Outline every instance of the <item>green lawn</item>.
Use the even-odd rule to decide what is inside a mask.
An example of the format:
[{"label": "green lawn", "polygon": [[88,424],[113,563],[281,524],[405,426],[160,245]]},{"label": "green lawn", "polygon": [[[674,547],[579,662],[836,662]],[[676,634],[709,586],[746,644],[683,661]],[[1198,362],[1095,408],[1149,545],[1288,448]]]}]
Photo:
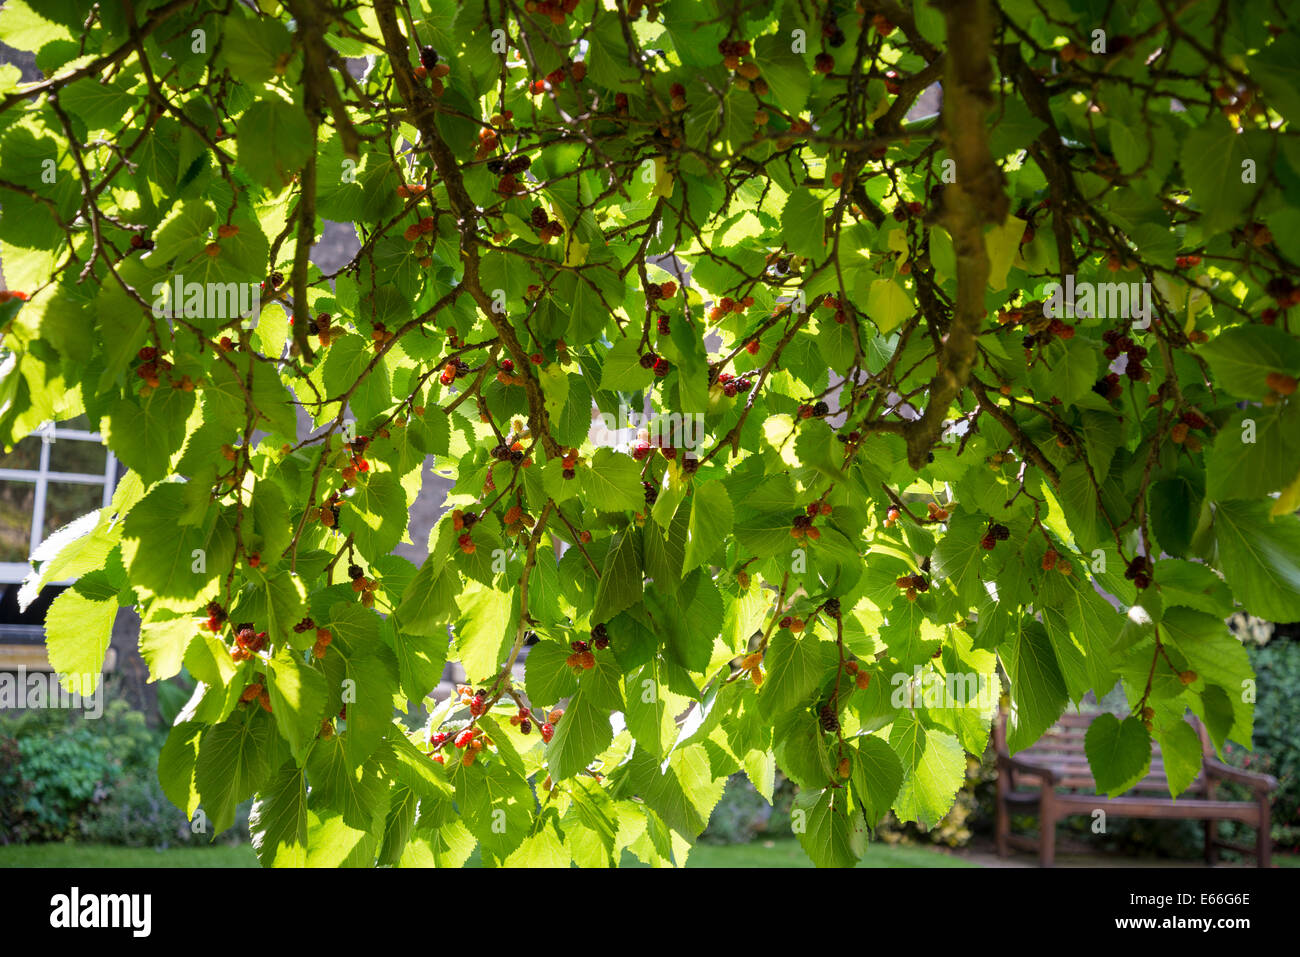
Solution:
[{"label": "green lawn", "polygon": [[[0,846],[0,867],[258,867],[252,846],[186,847],[160,851],[150,849],[80,844],[42,844]],[[795,841],[789,839],[745,845],[699,845],[690,854],[687,867],[751,868],[812,867],[811,863]],[[953,856],[927,848],[872,844],[861,866],[868,867],[970,867],[979,866]],[[629,855],[625,863],[635,866],[638,862]],[[476,854],[470,864],[478,863]]]},{"label": "green lawn", "polygon": [[251,845],[202,847],[183,847],[160,851],[151,849],[89,844],[52,843],[47,844],[13,845],[0,847],[0,868],[15,867],[111,867],[134,868],[165,867],[258,867],[258,861]]}]

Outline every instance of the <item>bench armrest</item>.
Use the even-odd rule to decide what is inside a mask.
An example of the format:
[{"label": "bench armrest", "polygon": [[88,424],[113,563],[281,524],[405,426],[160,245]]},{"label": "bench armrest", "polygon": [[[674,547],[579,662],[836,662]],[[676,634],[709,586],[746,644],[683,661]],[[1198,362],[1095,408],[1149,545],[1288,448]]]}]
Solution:
[{"label": "bench armrest", "polygon": [[1006,770],[1039,778],[1045,786],[1050,787],[1056,785],[1057,777],[1055,772],[1048,768],[1030,763],[1010,755],[998,754],[998,770]]},{"label": "bench armrest", "polygon": [[1270,775],[1242,770],[1225,764],[1214,757],[1206,756],[1203,761],[1207,777],[1239,783],[1251,787],[1256,790],[1271,792],[1278,788],[1278,780]]}]

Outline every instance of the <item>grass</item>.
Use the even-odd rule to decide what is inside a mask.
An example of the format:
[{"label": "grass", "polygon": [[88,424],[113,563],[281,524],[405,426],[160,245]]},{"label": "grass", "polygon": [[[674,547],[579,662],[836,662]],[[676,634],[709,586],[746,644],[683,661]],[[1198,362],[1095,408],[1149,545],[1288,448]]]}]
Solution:
[{"label": "grass", "polygon": [[151,849],[89,844],[51,843],[46,844],[12,845],[0,847],[0,868],[56,867],[61,868],[151,868],[158,867],[197,868],[208,867],[223,868],[260,866],[251,845],[173,848],[163,851]]},{"label": "grass", "polygon": [[[56,844],[14,845],[0,847],[0,868],[60,867],[89,868],[212,867],[223,868],[259,866],[251,845],[175,848],[164,851],[102,845],[61,843]],[[687,866],[703,868],[760,868],[809,867],[813,866],[795,840],[757,841],[748,845],[699,845],[690,853]],[[974,867],[978,865],[933,849],[872,844],[860,867]],[[636,866],[640,863],[627,854],[624,864]],[[470,865],[478,863],[476,854]]]},{"label": "grass", "polygon": [[[229,868],[257,867],[258,863],[251,845],[173,848],[165,851],[104,845],[63,843],[0,846],[0,868],[62,867],[73,868],[109,868],[196,867]],[[740,845],[699,844],[689,855],[687,868],[801,868],[813,866],[795,840],[783,839]],[[935,848],[872,843],[859,867],[885,868],[976,867],[982,866],[965,858]],[[1300,868],[1300,855],[1275,854],[1273,860],[1278,867]],[[624,859],[624,866],[642,866],[628,853]],[[469,866],[478,866],[477,852],[472,856]]]},{"label": "grass", "polygon": [[[746,845],[721,845],[699,844],[689,855],[686,867],[715,868],[753,868],[810,867],[814,866],[795,839],[784,840],[756,841]],[[890,845],[872,842],[858,867],[901,868],[968,868],[980,865],[930,847]]]}]

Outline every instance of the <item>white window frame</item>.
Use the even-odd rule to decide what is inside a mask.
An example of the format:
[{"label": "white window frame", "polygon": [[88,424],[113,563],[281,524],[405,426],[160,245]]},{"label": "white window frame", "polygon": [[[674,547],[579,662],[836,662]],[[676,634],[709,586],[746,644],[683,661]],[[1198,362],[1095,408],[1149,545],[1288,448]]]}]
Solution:
[{"label": "white window frame", "polygon": [[[116,482],[117,460],[111,451],[104,445],[101,433],[59,427],[47,422],[33,432],[32,436],[41,438],[40,460],[37,470],[0,468],[0,481],[5,481],[34,484],[35,492],[31,518],[31,531],[28,562],[0,562],[0,584],[20,584],[31,572],[30,557],[44,539],[45,512],[47,491],[50,482],[103,485],[102,507],[110,506]],[[58,439],[93,442],[104,448],[106,455],[105,469],[102,474],[50,471],[50,447]]]}]

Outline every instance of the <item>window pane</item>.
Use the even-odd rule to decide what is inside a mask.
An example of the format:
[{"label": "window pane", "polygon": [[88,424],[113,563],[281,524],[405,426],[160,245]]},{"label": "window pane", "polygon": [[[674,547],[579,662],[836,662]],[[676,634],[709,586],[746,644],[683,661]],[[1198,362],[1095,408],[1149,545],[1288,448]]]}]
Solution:
[{"label": "window pane", "polygon": [[72,521],[91,511],[102,507],[103,493],[103,486],[75,483],[64,483],[51,481],[47,486],[43,538]]},{"label": "window pane", "polygon": [[104,474],[106,462],[106,449],[98,443],[60,438],[53,441],[50,454],[49,470],[53,472],[63,472],[97,474]]},{"label": "window pane", "polygon": [[35,486],[31,483],[0,481],[0,562],[26,562],[30,555],[31,519],[35,496]]},{"label": "window pane", "polygon": [[30,436],[18,442],[13,451],[6,454],[0,451],[0,468],[38,471],[40,463],[41,438],[34,436]]}]

